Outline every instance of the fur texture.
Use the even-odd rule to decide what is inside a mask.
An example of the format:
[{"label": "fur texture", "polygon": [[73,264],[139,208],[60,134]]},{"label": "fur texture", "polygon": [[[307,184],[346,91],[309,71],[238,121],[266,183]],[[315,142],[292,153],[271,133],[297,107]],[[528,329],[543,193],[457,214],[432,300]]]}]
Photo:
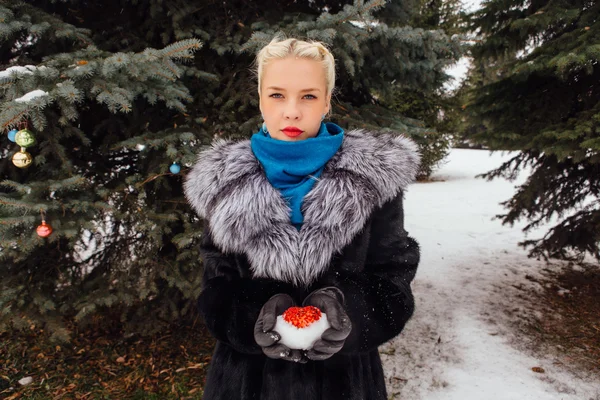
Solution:
[{"label": "fur texture", "polygon": [[186,198],[200,216],[208,221],[214,242],[226,253],[241,253],[247,255],[254,278],[270,278],[306,288],[323,274],[334,254],[339,253],[360,231],[375,208],[394,198],[415,178],[419,164],[419,155],[416,144],[406,137],[358,130],[347,131],[342,147],[326,166],[320,179],[305,198],[302,209],[305,222],[299,232],[290,223],[290,210],[279,192],[271,186],[251,150],[249,140],[234,142],[219,140],[209,149],[200,153],[197,162],[188,175],[184,184]]},{"label": "fur texture", "polygon": [[[253,278],[248,258],[242,254],[223,254],[213,241],[211,232],[206,220],[200,252],[204,262],[203,289],[198,300],[198,309],[211,333],[218,341],[207,373],[204,400],[388,400],[378,347],[400,333],[412,315],[415,307],[410,284],[415,275],[420,257],[419,245],[403,228],[404,217],[401,192],[396,197],[373,211],[359,234],[330,263],[321,278],[308,288],[297,287],[289,283],[267,278]],[[253,330],[261,309],[271,296],[285,292],[299,305],[315,290],[330,286],[337,287],[344,295],[344,306],[352,322],[352,330],[339,353],[326,360],[298,364],[284,360],[267,358],[253,338]]]}]

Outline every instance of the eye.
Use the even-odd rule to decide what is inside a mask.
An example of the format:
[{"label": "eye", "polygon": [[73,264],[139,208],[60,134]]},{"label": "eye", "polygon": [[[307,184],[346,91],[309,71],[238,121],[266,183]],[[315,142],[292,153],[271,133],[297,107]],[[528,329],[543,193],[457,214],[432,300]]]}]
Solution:
[{"label": "eye", "polygon": [[303,97],[308,97],[308,99],[317,99],[317,97],[311,94],[308,94]]},{"label": "eye", "polygon": [[276,98],[280,98],[283,96],[279,93],[272,93],[274,94],[270,94],[269,97]]}]

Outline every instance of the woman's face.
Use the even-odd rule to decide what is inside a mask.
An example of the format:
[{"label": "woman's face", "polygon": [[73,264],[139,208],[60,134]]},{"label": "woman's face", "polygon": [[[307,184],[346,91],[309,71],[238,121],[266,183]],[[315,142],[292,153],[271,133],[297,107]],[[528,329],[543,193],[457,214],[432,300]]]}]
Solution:
[{"label": "woman's face", "polygon": [[317,136],[323,116],[329,111],[331,95],[326,94],[326,80],[324,68],[320,62],[308,59],[289,57],[284,59],[273,60],[265,66],[261,80],[260,99],[260,108],[269,133],[272,138],[285,141],[298,141]]}]

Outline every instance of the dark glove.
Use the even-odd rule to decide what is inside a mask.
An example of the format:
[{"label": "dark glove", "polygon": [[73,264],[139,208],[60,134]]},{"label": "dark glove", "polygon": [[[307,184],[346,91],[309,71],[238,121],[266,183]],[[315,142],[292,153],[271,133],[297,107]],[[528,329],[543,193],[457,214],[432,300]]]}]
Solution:
[{"label": "dark glove", "polygon": [[315,306],[325,313],[329,322],[331,327],[323,333],[321,339],[316,341],[312,349],[305,351],[304,355],[309,359],[314,360],[325,360],[341,350],[352,329],[352,325],[350,319],[344,309],[344,295],[337,287],[326,287],[317,290],[308,295],[304,301],[302,306]]},{"label": "dark glove", "polygon": [[284,345],[278,343],[281,338],[280,334],[273,330],[277,321],[277,317],[290,307],[296,305],[291,296],[284,294],[276,294],[269,299],[262,307],[254,328],[254,337],[257,344],[262,347],[262,351],[267,357],[275,359],[283,359],[288,361],[304,363],[308,361],[303,355],[302,350],[291,349]]}]

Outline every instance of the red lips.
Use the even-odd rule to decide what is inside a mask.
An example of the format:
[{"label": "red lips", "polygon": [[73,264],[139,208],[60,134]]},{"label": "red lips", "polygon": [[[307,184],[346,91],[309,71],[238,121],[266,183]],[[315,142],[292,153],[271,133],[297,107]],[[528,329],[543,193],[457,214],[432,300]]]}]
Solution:
[{"label": "red lips", "polygon": [[283,133],[290,137],[296,137],[303,133],[303,131],[297,127],[289,126],[282,129]]}]

